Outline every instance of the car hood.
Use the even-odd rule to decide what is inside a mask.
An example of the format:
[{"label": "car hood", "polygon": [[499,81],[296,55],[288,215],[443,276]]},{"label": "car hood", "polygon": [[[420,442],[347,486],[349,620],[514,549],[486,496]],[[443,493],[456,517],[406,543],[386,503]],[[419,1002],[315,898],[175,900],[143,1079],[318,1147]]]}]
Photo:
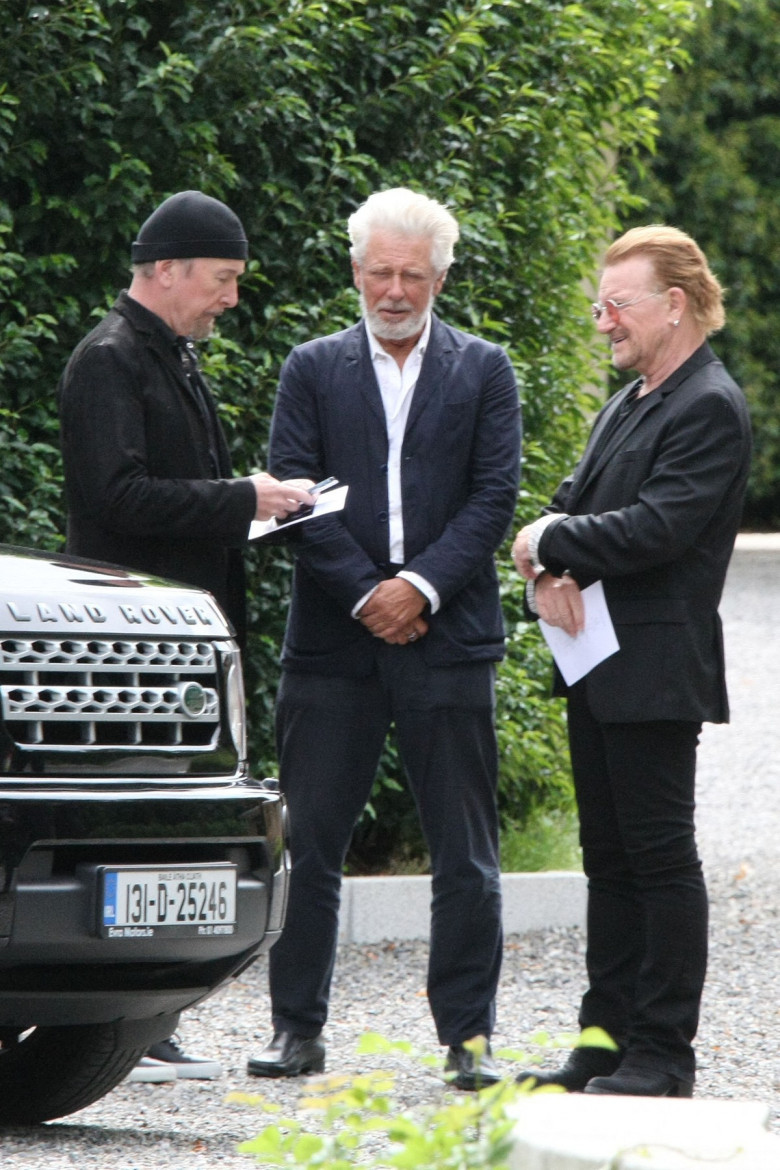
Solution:
[{"label": "car hood", "polygon": [[88,634],[176,636],[180,637],[231,636],[231,629],[225,616],[209,592],[154,576],[80,558],[0,545],[0,633],[44,635],[69,629],[75,637]]}]

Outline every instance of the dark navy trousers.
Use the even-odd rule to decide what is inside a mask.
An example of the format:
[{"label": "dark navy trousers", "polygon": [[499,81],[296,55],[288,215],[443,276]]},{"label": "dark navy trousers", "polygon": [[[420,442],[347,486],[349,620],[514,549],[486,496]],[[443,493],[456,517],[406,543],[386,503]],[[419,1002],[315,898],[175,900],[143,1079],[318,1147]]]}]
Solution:
[{"label": "dark navy trousers", "polygon": [[355,825],[368,800],[386,738],[392,725],[431,857],[432,893],[428,996],[440,1043],[448,1045],[492,1031],[502,950],[501,902],[496,799],[497,753],[494,723],[494,663],[475,663],[433,668],[426,665],[423,645],[399,646],[379,643],[375,670],[368,678],[328,677],[284,670],[277,702],[277,735],[281,785],[289,807],[292,874],[285,929],[268,956],[274,1029],[315,1036],[327,1020],[330,985],[336,956],[342,868]]}]

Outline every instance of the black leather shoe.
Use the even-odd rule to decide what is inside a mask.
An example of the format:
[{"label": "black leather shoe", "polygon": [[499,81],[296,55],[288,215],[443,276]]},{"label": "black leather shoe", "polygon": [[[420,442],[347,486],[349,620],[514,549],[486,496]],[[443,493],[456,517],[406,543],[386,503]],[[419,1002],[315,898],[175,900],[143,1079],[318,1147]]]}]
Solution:
[{"label": "black leather shoe", "polygon": [[670,1074],[650,1070],[632,1069],[620,1069],[612,1075],[595,1077],[586,1085],[584,1092],[588,1094],[617,1095],[625,1095],[647,1097],[666,1097],[691,1098],[693,1094],[693,1082],[682,1080]]},{"label": "black leather shoe", "polygon": [[265,1048],[258,1058],[250,1059],[247,1064],[247,1072],[255,1076],[275,1078],[290,1077],[311,1073],[322,1073],[325,1062],[325,1047],[320,1035],[313,1037],[304,1037],[288,1031],[276,1031],[269,1045]]},{"label": "black leather shoe", "polygon": [[483,1041],[485,1046],[481,1055],[462,1044],[453,1045],[449,1047],[445,1065],[445,1074],[449,1083],[455,1088],[465,1091],[476,1091],[494,1084],[502,1079],[491,1053],[489,1042],[483,1037],[475,1037],[473,1041]]},{"label": "black leather shoe", "polygon": [[523,1083],[529,1080],[533,1081],[532,1089],[542,1086],[558,1086],[569,1092],[582,1092],[593,1078],[607,1078],[617,1071],[624,1052],[599,1047],[582,1046],[573,1049],[564,1065],[557,1071],[547,1073],[534,1071],[522,1071],[516,1078],[517,1083]]}]

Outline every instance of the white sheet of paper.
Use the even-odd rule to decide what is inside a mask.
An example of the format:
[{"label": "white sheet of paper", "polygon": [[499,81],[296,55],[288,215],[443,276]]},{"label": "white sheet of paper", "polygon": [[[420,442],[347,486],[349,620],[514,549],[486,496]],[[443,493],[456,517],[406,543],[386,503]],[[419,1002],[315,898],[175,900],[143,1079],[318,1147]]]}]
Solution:
[{"label": "white sheet of paper", "polygon": [[571,685],[583,677],[599,663],[619,650],[619,645],[607,606],[602,582],[598,581],[581,591],[585,610],[585,629],[574,638],[558,627],[554,627],[540,619],[539,626],[566,683]]},{"label": "white sheet of paper", "polygon": [[275,518],[267,521],[253,521],[250,525],[248,537],[249,542],[290,527],[342,509],[344,508],[348,490],[348,486],[344,485],[319,494],[311,512],[299,518],[294,516],[280,525]]}]

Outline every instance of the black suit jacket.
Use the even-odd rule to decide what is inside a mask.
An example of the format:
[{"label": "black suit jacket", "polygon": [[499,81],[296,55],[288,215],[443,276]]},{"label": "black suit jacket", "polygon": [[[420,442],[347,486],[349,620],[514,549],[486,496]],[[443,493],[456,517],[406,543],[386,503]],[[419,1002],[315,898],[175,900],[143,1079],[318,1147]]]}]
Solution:
[{"label": "black suit jacket", "polygon": [[255,510],[255,489],[250,480],[233,479],[228,448],[208,390],[205,401],[216,443],[217,477],[212,463],[208,429],[184,372],[173,332],[153,313],[122,292],[110,312],[74,350],[59,385],[60,428],[68,514],[67,551],[163,576],[211,590],[243,637],[245,597],[242,552]]},{"label": "black suit jacket", "polygon": [[[665,383],[637,401],[625,423],[612,430],[634,383],[612,397],[597,417],[585,453],[574,474],[560,486],[548,511],[569,514],[551,522],[540,540],[539,559],[555,576],[568,570],[583,587],[601,578],[621,649],[585,676],[589,706],[598,720],[623,722],[672,719],[726,722],[728,713],[721,625],[717,610],[741,515],[750,459],[751,433],[745,398],[709,346],[704,343]],[[556,690],[566,691],[559,676]]]},{"label": "black suit jacket", "polygon": [[[406,568],[420,574],[436,588],[442,603],[419,647],[431,665],[501,658],[504,635],[494,556],[512,521],[519,478],[520,410],[514,373],[505,352],[498,346],[447,326],[435,317],[411,405],[402,449],[402,489]],[[335,476],[350,487],[344,512],[299,526],[295,535],[296,567],[283,656],[285,667],[328,674],[364,675],[372,669],[378,641],[350,614],[355,604],[390,573],[387,477],[388,441],[383,407],[363,322],[342,332],[314,340],[294,349],[283,366],[271,429],[269,467],[278,478]]]}]

